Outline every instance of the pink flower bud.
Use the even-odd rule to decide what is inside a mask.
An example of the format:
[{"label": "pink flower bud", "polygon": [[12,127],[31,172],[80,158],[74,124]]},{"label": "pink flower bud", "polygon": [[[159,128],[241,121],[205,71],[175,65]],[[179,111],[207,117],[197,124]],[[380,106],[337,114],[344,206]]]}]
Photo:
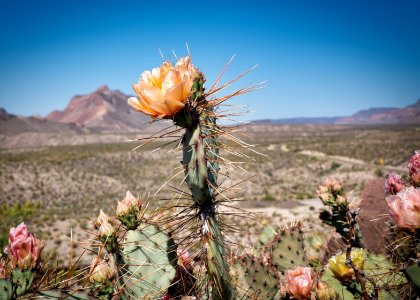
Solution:
[{"label": "pink flower bud", "polygon": [[312,269],[309,267],[300,267],[300,266],[294,269],[287,270],[285,275],[286,277],[286,288],[288,292],[292,299],[297,299],[301,300],[304,299],[308,299],[311,297],[311,293],[314,283],[314,281],[312,273]]},{"label": "pink flower bud", "polygon": [[40,257],[40,253],[43,246],[40,241],[31,234],[24,223],[22,223],[15,228],[11,227],[9,234],[9,243],[5,250],[8,254],[13,268],[18,267],[23,270],[24,269],[30,269],[34,268]]},{"label": "pink flower bud", "polygon": [[108,215],[104,213],[102,209],[101,208],[99,215],[97,219],[96,224],[98,227],[102,224],[105,223],[109,223],[110,221],[110,219]]},{"label": "pink flower bud", "polygon": [[101,209],[100,212],[100,213],[97,219],[96,224],[98,226],[99,232],[99,236],[103,237],[107,237],[114,234],[115,233],[115,229],[111,223],[111,220],[109,216],[105,214]]},{"label": "pink flower bud", "polygon": [[103,283],[107,281],[113,277],[113,273],[110,267],[109,266],[103,259],[99,258],[95,258],[92,263],[89,274],[89,281],[92,283]]},{"label": "pink flower bud", "polygon": [[108,222],[101,224],[99,228],[99,235],[102,237],[107,237],[113,235],[115,232],[115,228]]},{"label": "pink flower bud", "polygon": [[163,300],[169,300],[173,299],[171,295],[167,293],[160,299]]},{"label": "pink flower bud", "polygon": [[420,150],[417,150],[413,156],[411,158],[408,163],[408,165],[410,180],[413,186],[418,187],[420,187]]},{"label": "pink flower bud", "polygon": [[386,199],[389,209],[390,216],[394,221],[398,227],[409,230],[413,232],[420,228],[420,188],[409,187],[402,190],[395,195],[388,196]]},{"label": "pink flower bud", "polygon": [[126,215],[130,210],[130,206],[122,202],[118,201],[117,206],[116,213],[118,217],[121,216]]},{"label": "pink flower bud", "polygon": [[130,191],[127,191],[125,196],[123,200],[121,201],[125,204],[129,206],[134,206],[138,207],[141,206],[141,201],[135,197],[134,197]]},{"label": "pink flower bud", "polygon": [[131,211],[139,211],[141,207],[141,201],[133,196],[130,191],[127,191],[127,192],[124,198],[121,202],[118,202],[117,207],[116,213],[118,217],[123,216],[127,214]]},{"label": "pink flower bud", "polygon": [[395,174],[389,174],[385,182],[385,192],[390,195],[394,195],[401,191],[401,190],[405,188],[405,183],[403,179],[399,175]]},{"label": "pink flower bud", "polygon": [[178,259],[178,264],[185,267],[187,269],[191,267],[191,258],[190,258],[188,250],[184,250],[184,249],[178,247],[177,251]]}]

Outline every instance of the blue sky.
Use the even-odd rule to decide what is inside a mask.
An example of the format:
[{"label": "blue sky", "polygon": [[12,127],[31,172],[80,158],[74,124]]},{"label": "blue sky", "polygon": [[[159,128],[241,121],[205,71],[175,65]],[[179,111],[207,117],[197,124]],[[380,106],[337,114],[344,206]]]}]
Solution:
[{"label": "blue sky", "polygon": [[232,54],[237,53],[235,61],[224,79],[228,80],[257,63],[261,65],[236,86],[268,80],[268,88],[236,99],[233,103],[248,105],[253,114],[241,118],[246,119],[347,115],[368,107],[406,106],[420,98],[420,25],[419,21],[420,1],[191,1],[87,1],[47,0],[23,1],[2,1],[0,8],[0,106],[12,113],[26,115],[38,114],[44,115],[55,109],[64,109],[72,96],[91,92],[104,84],[127,93],[132,93],[131,86],[143,71],[161,64],[159,47],[165,55],[174,50],[178,56],[186,55],[185,42],[189,45],[194,64],[205,72],[209,86]]}]

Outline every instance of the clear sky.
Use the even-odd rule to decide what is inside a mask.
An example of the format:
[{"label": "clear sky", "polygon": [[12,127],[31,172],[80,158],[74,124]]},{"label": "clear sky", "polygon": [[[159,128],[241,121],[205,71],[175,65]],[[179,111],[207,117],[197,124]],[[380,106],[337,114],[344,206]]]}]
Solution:
[{"label": "clear sky", "polygon": [[178,56],[186,55],[185,42],[189,45],[194,64],[206,74],[209,86],[232,54],[237,53],[234,64],[226,76],[226,80],[256,64],[261,65],[235,87],[268,79],[268,88],[237,99],[235,103],[248,105],[254,114],[244,119],[347,115],[368,107],[402,107],[415,102],[420,96],[420,1],[335,1],[294,0],[286,1],[134,1],[60,0],[0,1],[0,106],[12,113],[26,115],[38,114],[45,115],[52,110],[65,108],[72,96],[91,92],[104,84],[127,93],[132,93],[131,86],[143,71],[161,64],[159,47],[165,55],[174,50]]}]

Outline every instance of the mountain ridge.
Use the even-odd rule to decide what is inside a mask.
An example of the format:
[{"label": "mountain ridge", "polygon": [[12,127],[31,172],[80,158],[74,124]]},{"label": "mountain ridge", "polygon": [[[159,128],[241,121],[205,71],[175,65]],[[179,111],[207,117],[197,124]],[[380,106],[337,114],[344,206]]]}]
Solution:
[{"label": "mountain ridge", "polygon": [[260,124],[271,124],[275,125],[280,124],[296,125],[301,124],[327,124],[358,125],[369,125],[392,124],[420,124],[420,99],[414,103],[403,108],[383,107],[375,107],[361,110],[350,116],[324,117],[301,117],[291,118],[269,119],[262,119],[253,121],[253,123]]},{"label": "mountain ridge", "polygon": [[122,131],[136,131],[143,130],[147,127],[151,120],[148,116],[135,112],[127,103],[127,99],[131,96],[125,94],[118,90],[111,90],[105,85],[100,87],[92,93],[84,95],[77,95],[72,98],[66,108],[62,111],[56,110],[50,113],[46,117],[47,120],[62,123],[72,123],[92,129],[115,132]]}]

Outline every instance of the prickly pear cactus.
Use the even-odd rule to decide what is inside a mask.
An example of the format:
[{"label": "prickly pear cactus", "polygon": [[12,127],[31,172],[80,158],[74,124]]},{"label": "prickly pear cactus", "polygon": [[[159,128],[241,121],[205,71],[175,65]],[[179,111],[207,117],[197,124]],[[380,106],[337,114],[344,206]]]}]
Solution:
[{"label": "prickly pear cactus", "polygon": [[176,251],[176,245],[172,238],[162,231],[156,226],[145,222],[140,224],[137,230],[128,230],[121,248],[117,253],[117,262],[121,272],[121,278],[119,288],[128,299],[157,299],[163,295],[166,291],[175,277],[177,260]]},{"label": "prickly pear cactus", "polygon": [[236,282],[238,293],[240,299],[273,299],[276,295],[278,291],[278,273],[271,263],[269,257],[259,257],[248,253],[236,258],[232,268],[232,272],[234,275],[234,281]]},{"label": "prickly pear cactus", "polygon": [[272,262],[275,267],[279,271],[283,273],[288,269],[298,266],[306,266],[307,262],[304,248],[302,227],[300,223],[296,223],[298,224],[292,226],[281,229],[263,249],[264,252],[271,254],[272,258]]}]

